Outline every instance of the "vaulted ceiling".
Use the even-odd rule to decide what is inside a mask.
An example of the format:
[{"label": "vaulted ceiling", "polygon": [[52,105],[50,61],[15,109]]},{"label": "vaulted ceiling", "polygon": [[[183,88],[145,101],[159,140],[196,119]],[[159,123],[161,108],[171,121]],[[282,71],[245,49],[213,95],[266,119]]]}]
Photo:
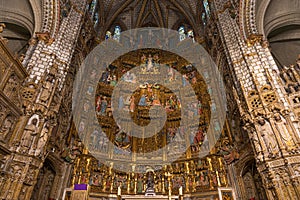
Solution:
[{"label": "vaulted ceiling", "polygon": [[103,33],[108,30],[115,25],[121,26],[122,30],[126,30],[134,28],[143,27],[162,27],[167,28],[176,29],[182,24],[191,29],[195,30],[200,30],[202,26],[201,18],[201,14],[202,10],[201,1],[193,0],[120,0],[99,0],[98,9],[100,19],[99,20],[99,30]]},{"label": "vaulted ceiling", "polygon": [[300,51],[300,11],[299,13],[300,5],[300,0],[291,0],[287,1],[277,0],[266,0],[264,1],[257,1],[256,15],[258,28],[260,33],[264,34],[270,43],[271,51],[279,67],[280,66],[294,64],[297,58]]}]

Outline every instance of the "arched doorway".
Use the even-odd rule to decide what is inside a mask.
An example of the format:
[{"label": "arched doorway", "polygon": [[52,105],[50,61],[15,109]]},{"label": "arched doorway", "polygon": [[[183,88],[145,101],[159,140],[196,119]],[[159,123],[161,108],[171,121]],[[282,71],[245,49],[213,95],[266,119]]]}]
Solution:
[{"label": "arched doorway", "polygon": [[242,172],[242,177],[244,189],[245,197],[245,199],[250,200],[260,200],[267,199],[265,191],[263,185],[261,177],[258,171],[257,170],[256,164],[254,160],[251,160],[245,164],[245,166]]},{"label": "arched doorway", "polygon": [[39,173],[38,177],[37,182],[33,191],[33,193],[31,199],[34,200],[41,200],[39,199],[47,200],[51,199],[50,197],[52,188],[53,188],[54,179],[56,175],[56,172],[50,161],[46,160],[43,167],[42,168]]}]

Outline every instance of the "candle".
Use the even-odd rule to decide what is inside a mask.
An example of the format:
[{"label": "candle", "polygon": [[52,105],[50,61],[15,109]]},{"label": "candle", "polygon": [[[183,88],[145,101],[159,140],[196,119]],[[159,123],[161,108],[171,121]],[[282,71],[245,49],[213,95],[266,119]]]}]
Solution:
[{"label": "candle", "polygon": [[117,195],[120,196],[121,196],[121,187],[119,185]]},{"label": "candle", "polygon": [[180,196],[183,195],[183,190],[182,185],[179,189],[179,194]]}]

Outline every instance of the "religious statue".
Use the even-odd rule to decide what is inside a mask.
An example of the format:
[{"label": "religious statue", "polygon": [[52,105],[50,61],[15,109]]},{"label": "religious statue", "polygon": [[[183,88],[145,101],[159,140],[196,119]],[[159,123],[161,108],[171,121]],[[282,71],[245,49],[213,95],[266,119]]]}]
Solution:
[{"label": "religious statue", "polygon": [[109,72],[107,68],[106,71],[102,73],[100,80],[100,82],[102,82],[106,84],[107,84],[108,79],[109,75]]},{"label": "religious statue", "polygon": [[142,193],[143,191],[143,178],[141,174],[138,174],[137,183],[137,193]]},{"label": "religious statue", "polygon": [[41,93],[39,98],[41,102],[46,103],[47,103],[48,99],[49,99],[52,92],[54,86],[52,85],[54,84],[53,81],[58,70],[58,65],[54,63],[50,70],[43,85],[42,86]]},{"label": "religious statue", "polygon": [[182,85],[183,87],[187,86],[188,78],[186,74],[185,74],[183,75],[182,76]]},{"label": "religious statue", "polygon": [[90,146],[91,150],[95,150],[98,144],[98,140],[102,138],[98,138],[99,136],[99,132],[96,130],[94,130],[92,134],[90,135],[89,148]]},{"label": "religious statue", "polygon": [[93,95],[92,94],[94,90],[95,89],[91,86],[88,86],[87,94],[89,95]]},{"label": "religious statue", "polygon": [[258,129],[260,132],[265,144],[270,157],[274,157],[279,151],[277,141],[274,133],[272,129],[270,124],[264,118],[260,117],[258,117],[258,125],[259,123]]},{"label": "religious statue", "polygon": [[130,99],[130,104],[129,108],[130,112],[134,112],[135,108],[135,98],[133,94]]},{"label": "religious statue", "polygon": [[121,96],[119,97],[118,106],[118,110],[123,110],[124,106],[124,100],[123,96]]},{"label": "religious statue", "polygon": [[103,99],[101,103],[101,110],[100,111],[101,115],[105,115],[108,104],[106,97],[103,97]]},{"label": "religious statue", "polygon": [[99,113],[100,113],[101,109],[101,98],[99,95],[96,100],[96,112]]},{"label": "religious statue", "polygon": [[41,132],[41,134],[38,141],[37,146],[37,148],[35,152],[35,156],[42,156],[42,155],[44,152],[44,148],[46,143],[48,139],[49,125],[49,123],[45,123],[45,124]]},{"label": "religious statue", "polygon": [[153,104],[155,106],[161,106],[161,103],[159,99],[158,95],[155,94],[153,97],[152,105]]},{"label": "religious statue", "polygon": [[257,155],[256,156],[258,161],[262,161],[262,150],[260,142],[256,132],[252,132],[254,133],[251,133],[250,138],[252,142],[255,149]]},{"label": "religious statue", "polygon": [[1,127],[0,128],[0,133],[4,139],[6,136],[11,130],[13,126],[13,120],[11,116],[7,116],[4,121]]},{"label": "religious statue", "polygon": [[151,71],[154,65],[154,62],[152,57],[150,53],[149,56],[146,62],[147,68],[148,73],[150,71]]},{"label": "religious statue", "polygon": [[82,120],[79,125],[78,132],[79,135],[81,136],[82,135],[85,128],[85,124]]},{"label": "religious statue", "polygon": [[178,31],[179,33],[179,41],[182,41],[186,39],[185,30],[184,26],[181,26]]},{"label": "religious statue", "polygon": [[193,30],[189,30],[187,34],[188,37],[192,39],[193,43],[195,42],[194,35],[194,34]]},{"label": "religious statue", "polygon": [[285,146],[286,150],[291,150],[295,144],[292,137],[289,132],[286,121],[279,113],[275,113],[274,116],[275,122],[276,120],[275,126],[278,131],[282,141]]},{"label": "religious statue", "polygon": [[130,150],[131,143],[130,139],[131,140],[130,136],[125,133],[121,131],[122,132],[120,132],[116,135],[115,142],[116,146],[123,149],[128,150]]},{"label": "religious statue", "polygon": [[117,85],[117,79],[116,75],[113,75],[110,81],[110,85],[113,86],[113,87]]},{"label": "religious statue", "polygon": [[30,123],[26,125],[24,130],[23,137],[21,142],[21,146],[23,149],[23,151],[25,151],[29,150],[31,146],[34,139],[38,132],[38,120],[37,118],[33,118]]},{"label": "religious statue", "polygon": [[120,42],[121,34],[121,30],[120,26],[116,26],[114,32],[113,39],[117,41],[118,42]]},{"label": "religious statue", "polygon": [[176,78],[175,74],[175,70],[171,67],[168,68],[168,74],[167,72],[169,82],[171,82],[175,80]]},{"label": "religious statue", "polygon": [[127,72],[123,75],[122,80],[124,80],[126,82],[132,83],[136,83],[136,78],[135,74],[130,72],[129,70],[128,72]]},{"label": "religious statue", "polygon": [[148,174],[146,184],[147,188],[146,186],[146,197],[147,195],[148,194],[153,194],[151,195],[155,194],[154,191],[155,193],[154,188],[154,174],[152,171],[147,173]]},{"label": "religious statue", "polygon": [[109,31],[107,31],[105,36],[105,40],[107,40],[111,38],[112,37],[112,33]]},{"label": "religious statue", "polygon": [[147,98],[146,95],[143,94],[140,99],[138,105],[141,106],[147,106],[147,100],[146,102]]}]

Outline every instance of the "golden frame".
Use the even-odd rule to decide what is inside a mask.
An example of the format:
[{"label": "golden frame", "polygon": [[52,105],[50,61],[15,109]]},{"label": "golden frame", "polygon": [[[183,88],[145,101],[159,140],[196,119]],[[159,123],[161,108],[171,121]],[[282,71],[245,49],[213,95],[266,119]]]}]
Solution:
[{"label": "golden frame", "polygon": [[236,200],[235,192],[234,192],[233,188],[227,187],[220,187],[219,189],[218,187],[219,200]]}]

